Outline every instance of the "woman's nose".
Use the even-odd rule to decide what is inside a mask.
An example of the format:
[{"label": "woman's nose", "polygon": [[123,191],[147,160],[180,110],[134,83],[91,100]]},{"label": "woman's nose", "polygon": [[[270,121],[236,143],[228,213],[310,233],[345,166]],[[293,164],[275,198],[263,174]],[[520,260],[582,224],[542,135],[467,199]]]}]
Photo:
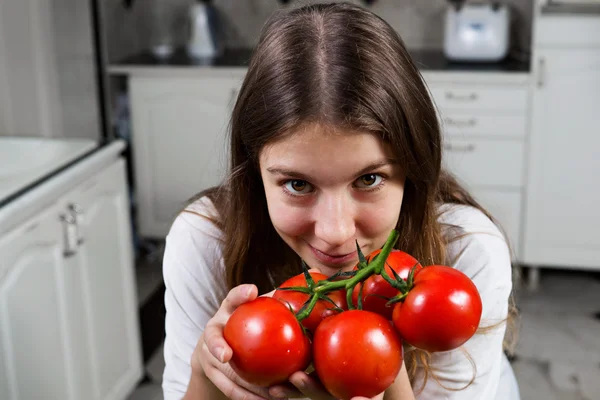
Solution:
[{"label": "woman's nose", "polygon": [[354,211],[350,200],[341,195],[327,196],[320,199],[315,217],[315,236],[332,247],[342,246],[355,237],[356,229]]}]

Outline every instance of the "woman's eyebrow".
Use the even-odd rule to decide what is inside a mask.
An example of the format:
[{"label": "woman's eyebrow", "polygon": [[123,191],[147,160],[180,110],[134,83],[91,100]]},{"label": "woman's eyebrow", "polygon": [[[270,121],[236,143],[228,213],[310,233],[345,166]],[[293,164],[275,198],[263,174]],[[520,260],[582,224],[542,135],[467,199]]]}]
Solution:
[{"label": "woman's eyebrow", "polygon": [[398,161],[390,158],[391,159],[384,159],[373,163],[367,166],[356,173],[357,177],[368,173],[378,169],[379,168],[389,165],[393,165],[398,163]]},{"label": "woman's eyebrow", "polygon": [[[269,173],[276,175],[287,176],[296,178],[302,180],[309,181],[314,181],[314,179],[311,175],[296,171],[287,167],[283,166],[273,166],[266,169]],[[395,164],[397,164],[397,160],[393,159],[384,159],[370,164],[366,166],[354,174],[356,176],[360,176],[366,174],[384,166]]]},{"label": "woman's eyebrow", "polygon": [[301,173],[285,167],[274,166],[267,168],[267,171],[272,174],[297,178],[301,180],[310,181],[314,181],[313,177],[307,174]]}]

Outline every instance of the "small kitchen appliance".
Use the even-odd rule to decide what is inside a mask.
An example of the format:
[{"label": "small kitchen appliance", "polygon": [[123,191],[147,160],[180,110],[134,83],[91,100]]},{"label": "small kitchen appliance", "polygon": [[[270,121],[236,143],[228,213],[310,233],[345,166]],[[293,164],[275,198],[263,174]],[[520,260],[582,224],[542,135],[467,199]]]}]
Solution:
[{"label": "small kitchen appliance", "polygon": [[505,58],[509,51],[510,39],[510,9],[504,4],[490,2],[465,4],[461,1],[453,1],[446,11],[444,42],[444,54],[450,61],[473,62],[496,62]]},{"label": "small kitchen appliance", "polygon": [[190,57],[197,58],[208,58],[217,56],[221,53],[222,47],[219,38],[219,23],[217,11],[210,0],[199,0],[189,8],[189,39],[187,45],[187,51]]}]

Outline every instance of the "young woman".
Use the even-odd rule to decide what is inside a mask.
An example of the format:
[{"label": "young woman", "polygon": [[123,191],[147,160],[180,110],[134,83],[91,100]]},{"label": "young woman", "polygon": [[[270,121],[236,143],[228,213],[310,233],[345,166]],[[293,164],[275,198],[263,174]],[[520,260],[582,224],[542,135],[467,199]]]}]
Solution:
[{"label": "young woman", "polygon": [[510,320],[511,262],[508,244],[491,218],[450,175],[441,170],[442,137],[434,106],[421,76],[396,32],[378,16],[357,6],[337,3],[306,6],[277,14],[267,22],[254,53],[232,115],[229,176],[221,186],[200,194],[176,219],[167,238],[164,265],[166,316],[164,399],[258,399],[291,398],[332,399],[315,378],[299,371],[290,378],[290,384],[269,388],[256,387],[244,381],[227,365],[232,353],[222,335],[224,324],[237,306],[269,292],[286,279],[301,272],[300,260],[328,275],[351,268],[357,263],[356,240],[366,254],[382,246],[392,228],[401,232],[397,247],[416,257],[423,265],[446,264],[465,272],[477,284],[483,303],[482,330],[458,350],[431,354],[405,347],[405,364],[394,384],[377,399],[519,399],[517,385],[502,347]]}]

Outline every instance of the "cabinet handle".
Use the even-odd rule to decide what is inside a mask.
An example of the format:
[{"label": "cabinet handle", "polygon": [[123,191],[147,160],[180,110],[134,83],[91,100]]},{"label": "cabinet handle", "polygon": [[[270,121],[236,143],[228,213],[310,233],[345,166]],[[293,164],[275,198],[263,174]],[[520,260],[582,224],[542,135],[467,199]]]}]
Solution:
[{"label": "cabinet handle", "polygon": [[77,203],[73,203],[68,206],[69,213],[73,217],[76,231],[77,244],[80,245],[84,243],[83,231],[83,227],[84,215],[83,210]]},{"label": "cabinet handle", "polygon": [[476,146],[473,144],[462,145],[458,146],[459,145],[444,144],[444,149],[451,152],[457,152],[470,153],[474,151],[475,151]]},{"label": "cabinet handle", "polygon": [[60,219],[63,224],[64,242],[64,247],[63,254],[65,258],[73,257],[76,253],[77,245],[77,231],[75,223],[75,218],[70,214],[60,214]]},{"label": "cabinet handle", "polygon": [[474,92],[467,95],[459,95],[455,94],[452,92],[446,92],[445,97],[446,95],[446,99],[450,100],[459,101],[474,101],[478,99],[478,95]]},{"label": "cabinet handle", "polygon": [[458,127],[475,127],[477,123],[477,121],[474,117],[468,120],[457,120],[450,118],[445,118],[445,120],[446,124]]},{"label": "cabinet handle", "polygon": [[545,59],[543,57],[538,60],[538,73],[537,86],[541,88],[542,87],[543,87],[545,83],[546,65]]}]

